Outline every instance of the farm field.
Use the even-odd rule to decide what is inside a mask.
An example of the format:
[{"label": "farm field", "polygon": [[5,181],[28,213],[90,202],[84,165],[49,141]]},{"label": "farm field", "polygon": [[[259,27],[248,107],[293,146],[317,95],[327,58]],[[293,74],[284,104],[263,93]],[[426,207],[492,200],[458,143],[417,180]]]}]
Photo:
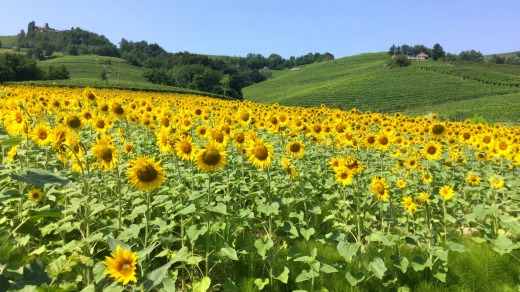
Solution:
[{"label": "farm field", "polygon": [[[461,63],[446,63],[439,61],[413,62],[409,67],[388,69],[385,65],[388,55],[384,53],[368,53],[310,65],[294,70],[287,70],[275,73],[273,79],[244,88],[244,98],[252,101],[295,106],[319,106],[323,104],[329,107],[347,109],[356,108],[361,111],[384,112],[390,113],[399,111],[406,114],[416,113],[419,107],[421,116],[431,112],[439,112],[443,108],[458,102],[468,101],[469,105],[473,99],[487,98],[489,104],[499,111],[489,111],[482,114],[485,119],[494,122],[506,122],[501,116],[493,115],[498,112],[507,111],[510,106],[514,109],[520,107],[520,66],[508,65]],[[475,112],[483,113],[478,107],[471,106],[458,109],[465,118],[473,117]],[[509,122],[520,122],[520,115],[509,115]],[[498,107],[494,104],[497,99],[499,105],[504,98],[513,103]],[[448,115],[443,118],[453,118]]]},{"label": "farm field", "polygon": [[[129,91],[113,89],[68,88],[10,85],[0,86],[0,212],[0,286],[7,290],[86,291],[394,291],[398,289],[416,291],[517,291],[520,274],[520,180],[519,127],[441,120],[434,114],[427,117],[411,117],[401,113],[385,114],[359,109],[332,109],[324,105],[303,107],[280,105],[288,100],[272,98],[265,104],[249,101],[224,100],[192,94]],[[380,56],[374,54],[351,59],[348,64],[376,78],[386,76],[378,69]],[[516,94],[512,85],[498,85],[486,92],[514,100]],[[450,75],[416,67],[412,73],[397,69],[395,74]],[[452,101],[463,107],[469,100]],[[294,73],[285,72],[272,81]]]}]

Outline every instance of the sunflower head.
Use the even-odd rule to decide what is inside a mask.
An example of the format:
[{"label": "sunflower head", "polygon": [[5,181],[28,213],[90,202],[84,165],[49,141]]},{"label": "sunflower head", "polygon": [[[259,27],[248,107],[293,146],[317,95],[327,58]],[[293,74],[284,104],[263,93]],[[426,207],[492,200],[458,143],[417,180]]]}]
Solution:
[{"label": "sunflower head", "polygon": [[213,141],[208,143],[204,148],[199,150],[197,154],[196,159],[197,165],[200,170],[206,171],[210,171],[217,170],[223,167],[226,163],[226,157],[227,153],[222,145],[218,143]]},{"label": "sunflower head", "polygon": [[389,191],[389,187],[384,178],[381,178],[376,176],[372,178],[371,183],[371,190],[378,200],[385,201],[387,201],[390,197]]},{"label": "sunflower head", "polygon": [[129,161],[130,166],[126,174],[127,177],[132,185],[139,190],[149,191],[154,189],[161,185],[166,179],[164,175],[164,169],[158,164],[161,162],[155,162],[154,158],[144,157],[140,157],[135,160]]},{"label": "sunflower head", "polygon": [[137,282],[136,275],[137,252],[132,253],[129,249],[123,250],[119,244],[116,249],[116,253],[111,253],[111,257],[107,256],[103,262],[107,270],[104,273],[115,279],[118,282],[123,283],[125,286],[129,281]]},{"label": "sunflower head", "polygon": [[266,167],[270,166],[274,155],[274,153],[272,149],[272,145],[266,142],[264,142],[263,138],[260,138],[255,141],[251,142],[247,149],[247,154],[250,161],[254,166],[262,169]]},{"label": "sunflower head", "polygon": [[28,199],[33,202],[39,202],[43,197],[43,193],[41,189],[37,188],[34,188],[30,190],[28,194]]},{"label": "sunflower head", "polygon": [[304,149],[305,147],[301,140],[296,140],[287,144],[286,149],[287,153],[294,157],[302,157],[304,154]]},{"label": "sunflower head", "polygon": [[448,185],[444,185],[439,191],[439,195],[446,201],[452,199],[454,195],[454,191],[452,187]]}]

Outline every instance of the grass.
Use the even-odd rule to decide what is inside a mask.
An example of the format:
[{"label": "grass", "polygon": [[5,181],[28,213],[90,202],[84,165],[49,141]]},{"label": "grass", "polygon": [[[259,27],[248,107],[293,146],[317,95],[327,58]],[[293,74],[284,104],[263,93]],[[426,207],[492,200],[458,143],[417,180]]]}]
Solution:
[{"label": "grass", "polygon": [[1,48],[12,48],[16,43],[18,38],[15,34],[14,36],[0,36]]},{"label": "grass", "polygon": [[[500,100],[514,101],[520,98],[520,66],[488,64],[479,65],[467,63],[458,63],[450,64],[439,61],[413,62],[409,67],[389,69],[384,65],[388,57],[385,53],[368,53],[310,65],[294,70],[286,70],[275,73],[273,79],[247,87],[243,89],[245,99],[254,101],[294,106],[319,106],[323,104],[329,107],[336,107],[345,109],[356,108],[362,111],[387,112],[401,111],[405,113],[424,114],[435,111],[439,108],[447,108],[459,102],[465,106],[463,111],[478,113],[491,121],[503,122],[503,116],[516,122],[520,119],[520,115],[514,114],[507,102],[500,102]],[[474,100],[487,101],[489,105],[494,105],[493,111],[483,111],[481,107],[473,106]]]}]

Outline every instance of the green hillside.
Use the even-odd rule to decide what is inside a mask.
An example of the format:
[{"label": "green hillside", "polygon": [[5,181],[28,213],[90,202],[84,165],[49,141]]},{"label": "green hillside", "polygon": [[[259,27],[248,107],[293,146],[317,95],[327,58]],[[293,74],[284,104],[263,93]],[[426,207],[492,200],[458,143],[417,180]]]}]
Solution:
[{"label": "green hillside", "polygon": [[16,43],[18,38],[15,34],[15,36],[0,36],[1,49],[2,48],[12,48]]},{"label": "green hillside", "polygon": [[[244,98],[253,101],[298,106],[319,106],[323,103],[329,107],[339,107],[344,109],[355,108],[365,111],[390,112],[400,111],[404,113],[424,114],[430,112],[440,112],[445,108],[451,109],[446,115],[452,115],[456,110],[458,116],[465,118],[478,114],[492,121],[499,121],[503,118],[508,122],[520,122],[520,97],[520,66],[510,65],[459,63],[446,63],[439,61],[413,62],[409,67],[388,69],[385,64],[388,58],[387,53],[368,53],[310,65],[297,69],[276,72],[273,79],[244,88]],[[481,107],[477,108],[477,100],[482,101],[489,106],[494,105],[493,112]],[[510,112],[507,116],[501,113]],[[518,108],[516,112],[511,111]]]}]

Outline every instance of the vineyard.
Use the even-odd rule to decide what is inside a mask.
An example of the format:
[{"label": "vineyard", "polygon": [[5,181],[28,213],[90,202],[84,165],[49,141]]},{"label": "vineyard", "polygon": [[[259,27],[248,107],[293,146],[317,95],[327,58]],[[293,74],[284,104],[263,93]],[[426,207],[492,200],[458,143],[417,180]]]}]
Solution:
[{"label": "vineyard", "polygon": [[[353,107],[362,111],[391,112],[417,112],[417,107],[422,109],[421,116],[430,112],[438,112],[438,107],[459,102],[487,97],[490,104],[496,100],[500,101],[505,95],[520,95],[520,67],[512,65],[480,65],[468,63],[445,63],[440,61],[414,62],[409,67],[389,69],[384,65],[388,57],[385,53],[374,53],[354,56],[307,66],[298,70],[286,71],[275,74],[273,79],[245,88],[244,93],[245,98],[253,101],[295,106],[318,106],[324,104],[330,107],[349,109]],[[484,118],[497,122],[506,122],[499,117],[487,117],[484,111]],[[509,106],[518,109],[520,105],[517,97]],[[475,107],[460,108],[471,115]],[[520,116],[516,115],[511,121],[520,122]],[[500,109],[507,110],[507,106]]]},{"label": "vineyard", "polygon": [[[425,117],[410,117],[400,113],[384,114],[351,108],[344,110],[320,107],[301,107],[217,99],[191,94],[130,91],[112,89],[68,88],[13,85],[0,87],[0,145],[2,164],[0,171],[0,289],[32,291],[274,291],[516,291],[520,284],[520,175],[520,128],[439,120],[436,114]],[[367,55],[338,65],[356,67],[384,84],[388,71],[378,67],[377,55]],[[417,81],[427,87],[428,79],[445,74],[417,67],[389,71],[397,76],[424,75]],[[503,94],[515,99],[516,93],[507,93],[511,86],[484,88],[488,94]],[[452,90],[467,83],[454,77]],[[367,78],[356,81],[367,87]],[[376,88],[366,96],[379,94]],[[357,78],[346,78],[354,85]]]}]

